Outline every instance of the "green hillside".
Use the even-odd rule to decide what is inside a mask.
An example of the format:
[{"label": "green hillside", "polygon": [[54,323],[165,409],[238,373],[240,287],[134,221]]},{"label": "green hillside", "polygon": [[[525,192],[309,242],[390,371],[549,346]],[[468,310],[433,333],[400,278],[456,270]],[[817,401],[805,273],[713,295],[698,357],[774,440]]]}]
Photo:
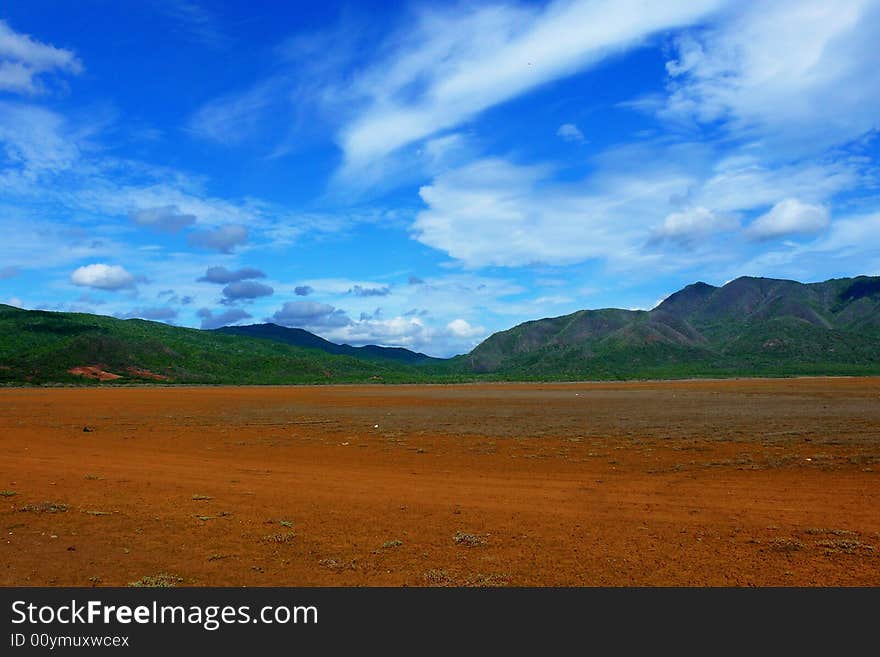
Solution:
[{"label": "green hillside", "polygon": [[425,376],[413,368],[388,362],[367,361],[263,340],[170,326],[162,323],[135,319],[122,320],[98,315],[22,310],[0,304],[0,383],[90,382],[89,378],[68,371],[78,367],[93,367],[120,377],[115,383],[144,382],[235,384],[387,382],[424,380]]},{"label": "green hillside", "polygon": [[0,383],[94,383],[98,377],[116,384],[142,382],[233,384],[451,382],[485,380],[549,380],[761,376],[880,374],[880,277],[861,277],[806,284],[783,280],[743,277],[719,287],[697,282],[672,295],[649,312],[614,309],[584,310],[565,316],[527,322],[491,336],[468,354],[443,361],[400,348],[340,346],[302,330],[266,325],[212,331],[175,327],[161,323],[134,319],[124,320],[95,315],[22,310],[0,304]]},{"label": "green hillside", "polygon": [[270,323],[241,326],[227,326],[215,330],[220,333],[265,339],[310,349],[316,349],[338,355],[346,355],[365,360],[386,361],[412,365],[442,362],[443,359],[434,358],[425,354],[398,347],[386,347],[371,345],[356,347],[346,344],[336,344],[300,328],[290,328]]},{"label": "green hillside", "polygon": [[862,277],[807,284],[783,280],[741,277],[720,288],[703,283],[693,284],[674,294],[650,312],[610,309],[581,311],[565,316],[528,322],[491,336],[463,359],[472,372],[491,372],[502,378],[534,380],[593,378],[659,378],[693,376],[743,376],[880,374],[880,277]]}]

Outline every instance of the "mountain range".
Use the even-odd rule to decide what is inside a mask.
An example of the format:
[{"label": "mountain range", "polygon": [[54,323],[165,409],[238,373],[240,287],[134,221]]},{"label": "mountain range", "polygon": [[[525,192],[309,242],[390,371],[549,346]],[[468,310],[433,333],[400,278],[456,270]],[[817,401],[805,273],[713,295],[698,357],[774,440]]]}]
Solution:
[{"label": "mountain range", "polygon": [[740,277],[719,288],[699,281],[674,293],[649,312],[614,309],[584,310],[568,315],[528,322],[492,335],[463,358],[470,371],[501,373],[507,378],[595,378],[642,376],[798,374],[819,373],[835,374],[880,372],[880,278],[863,276],[808,284],[771,278]]},{"label": "mountain range", "polygon": [[398,347],[338,345],[304,330],[268,324],[197,330],[137,319],[124,320],[98,315],[27,310],[0,305],[0,383],[141,382],[254,384],[273,383],[382,382],[447,382],[477,380],[547,380],[657,378],[709,376],[880,375],[880,277],[860,276],[807,284],[786,280],[742,276],[718,288],[700,281],[674,293],[650,311],[614,309],[583,310],[564,316],[526,322],[490,336],[469,353],[444,360]]},{"label": "mountain range", "polygon": [[336,344],[300,328],[290,328],[271,323],[240,326],[227,326],[215,330],[223,334],[265,339],[300,347],[320,350],[334,355],[345,355],[372,361],[381,361],[386,360],[406,364],[422,364],[444,360],[399,347],[386,347],[371,345],[356,347],[345,344]]}]

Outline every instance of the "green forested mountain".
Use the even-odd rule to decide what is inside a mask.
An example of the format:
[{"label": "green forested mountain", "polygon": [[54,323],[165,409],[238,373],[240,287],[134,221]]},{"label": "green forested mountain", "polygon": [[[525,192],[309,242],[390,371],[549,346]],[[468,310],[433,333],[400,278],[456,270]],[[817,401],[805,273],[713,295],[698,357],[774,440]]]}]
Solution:
[{"label": "green forested mountain", "polygon": [[270,323],[241,326],[227,326],[215,330],[225,334],[267,339],[304,348],[317,349],[333,354],[351,356],[365,360],[390,361],[406,364],[422,364],[444,360],[399,347],[386,347],[371,345],[356,347],[345,344],[336,344],[300,328],[290,328]]},{"label": "green forested mountain", "polygon": [[162,323],[135,319],[124,320],[89,314],[30,311],[0,305],[0,383],[85,382],[102,378],[117,383],[139,382],[268,384],[273,383],[310,383],[420,380],[423,375],[413,368],[389,361],[371,361],[259,339],[227,335],[218,332],[176,327]]},{"label": "green forested mountain", "polygon": [[676,378],[692,376],[758,376],[880,374],[880,277],[863,276],[808,284],[776,279],[741,277],[719,288],[700,282],[685,287],[648,312],[615,309],[583,310],[569,315],[527,322],[491,336],[468,354],[443,361],[401,348],[340,346],[301,329],[290,329],[270,324],[206,331],[135,319],[123,320],[97,315],[23,310],[0,304],[0,383],[83,382],[102,379],[108,382],[227,383],[440,382],[470,380],[559,380],[625,378]]},{"label": "green forested mountain", "polygon": [[613,309],[583,310],[569,315],[524,323],[493,335],[464,357],[467,368],[475,372],[492,372],[505,378],[530,379],[739,375],[850,374],[880,373],[880,276],[839,279],[809,284],[767,278],[741,277],[719,288],[698,281],[675,293],[649,312]]}]

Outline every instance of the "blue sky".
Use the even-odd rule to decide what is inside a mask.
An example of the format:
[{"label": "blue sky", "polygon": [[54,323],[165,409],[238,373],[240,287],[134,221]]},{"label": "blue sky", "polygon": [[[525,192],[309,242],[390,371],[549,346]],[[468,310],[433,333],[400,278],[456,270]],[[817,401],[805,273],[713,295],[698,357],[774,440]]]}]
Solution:
[{"label": "blue sky", "polygon": [[23,307],[141,317],[196,327],[268,321],[302,327],[340,343],[398,345],[442,356],[465,352],[491,333],[527,320],[601,307],[650,308],[667,295],[696,279],[719,285],[742,274],[811,280],[880,272],[880,206],[878,124],[880,113],[880,3],[873,1],[662,2],[606,1],[415,3],[138,2],[7,0],[0,8],[0,255],[0,301]]}]

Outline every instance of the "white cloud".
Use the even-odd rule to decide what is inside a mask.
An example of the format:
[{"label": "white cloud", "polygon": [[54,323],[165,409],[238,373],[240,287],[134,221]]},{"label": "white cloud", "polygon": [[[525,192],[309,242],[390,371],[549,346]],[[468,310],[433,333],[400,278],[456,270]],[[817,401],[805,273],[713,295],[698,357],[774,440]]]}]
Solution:
[{"label": "white cloud", "polygon": [[516,165],[501,159],[484,159],[440,176],[419,190],[427,209],[419,213],[413,227],[413,234],[418,241],[446,252],[470,267],[495,266],[519,266],[539,263],[568,264],[599,257],[627,258],[646,237],[648,228],[673,196],[684,196],[693,180],[675,171],[643,171],[638,175],[614,174],[600,175],[582,184],[561,185],[549,181],[552,172],[548,167]]},{"label": "white cloud", "polygon": [[37,41],[28,35],[15,32],[5,21],[0,20],[0,90],[23,94],[34,95],[44,91],[44,87],[39,77],[53,72],[77,74],[82,71],[82,64],[73,52]]},{"label": "white cloud", "polygon": [[[80,155],[80,150],[64,119],[58,114],[35,105],[15,102],[0,102],[0,141],[7,159],[6,165],[0,174],[0,185],[17,182],[18,176],[25,181],[33,181],[39,174],[59,172],[73,167]],[[16,171],[20,176],[11,175]]]},{"label": "white cloud", "polygon": [[788,197],[795,197],[810,203],[822,203],[839,192],[858,187],[864,176],[864,163],[847,159],[817,161],[808,160],[774,166],[767,165],[752,156],[736,156],[719,159],[706,174],[702,184],[691,192],[690,198],[696,203],[710,207],[720,212],[733,212],[759,208],[775,204]]},{"label": "white cloud", "polygon": [[647,3],[634,0],[572,1],[558,0],[543,8],[498,4],[422,12],[416,23],[386,42],[379,50],[387,52],[349,85],[355,102],[360,101],[362,108],[342,130],[338,140],[344,152],[345,170],[352,173],[404,146],[461,124],[484,110],[551,81],[585,69],[640,42],[655,33],[695,22],[720,4],[714,1]]},{"label": "white cloud", "polygon": [[197,136],[228,145],[234,145],[240,143],[255,133],[263,121],[263,114],[266,109],[276,103],[278,96],[284,90],[281,79],[271,78],[244,92],[234,93],[217,98],[202,106],[190,119],[189,127]]},{"label": "white cloud", "polygon": [[864,214],[857,214],[835,218],[826,231],[807,242],[793,242],[787,241],[775,244],[775,249],[760,253],[737,268],[734,276],[743,272],[756,273],[761,275],[789,277],[801,280],[821,280],[832,276],[864,274],[869,275],[880,275],[880,242],[875,238],[880,232],[880,212],[871,212]]},{"label": "white cloud", "polygon": [[402,347],[417,351],[428,351],[431,355],[448,356],[468,351],[480,341],[487,336],[487,330],[482,327],[474,327],[464,320],[457,319],[440,328],[433,327],[418,316],[397,316],[390,318],[367,318],[321,332],[324,337],[338,343],[344,343],[360,346],[368,344]]},{"label": "white cloud", "polygon": [[473,326],[465,320],[460,318],[452,321],[447,324],[446,329],[454,336],[462,338],[473,338],[479,336],[484,335],[485,329],[481,327],[475,327]]},{"label": "white cloud", "polygon": [[584,142],[585,138],[581,130],[574,124],[570,123],[567,123],[560,126],[556,134],[565,141],[574,142]]},{"label": "white cloud", "polygon": [[135,278],[121,266],[98,263],[79,267],[71,274],[70,279],[74,285],[112,291],[130,288],[135,286]]},{"label": "white cloud", "polygon": [[672,212],[665,217],[663,223],[655,232],[655,239],[666,239],[687,244],[697,239],[736,229],[740,226],[738,219],[729,215],[719,214],[702,206],[696,206],[682,211]]},{"label": "white cloud", "polygon": [[755,219],[748,227],[747,232],[752,239],[760,240],[797,235],[814,234],[825,230],[830,222],[830,214],[827,207],[803,203],[797,199],[789,198],[775,204],[771,210]]},{"label": "white cloud", "polygon": [[676,44],[676,58],[667,64],[670,79],[670,95],[660,114],[671,119],[696,119],[702,122],[722,121],[733,137],[761,140],[768,156],[814,152],[853,139],[878,128],[877,109],[880,104],[880,78],[876,70],[878,41],[880,37],[880,4],[871,0],[777,0],[769,2],[736,3],[714,27],[680,36]]}]

